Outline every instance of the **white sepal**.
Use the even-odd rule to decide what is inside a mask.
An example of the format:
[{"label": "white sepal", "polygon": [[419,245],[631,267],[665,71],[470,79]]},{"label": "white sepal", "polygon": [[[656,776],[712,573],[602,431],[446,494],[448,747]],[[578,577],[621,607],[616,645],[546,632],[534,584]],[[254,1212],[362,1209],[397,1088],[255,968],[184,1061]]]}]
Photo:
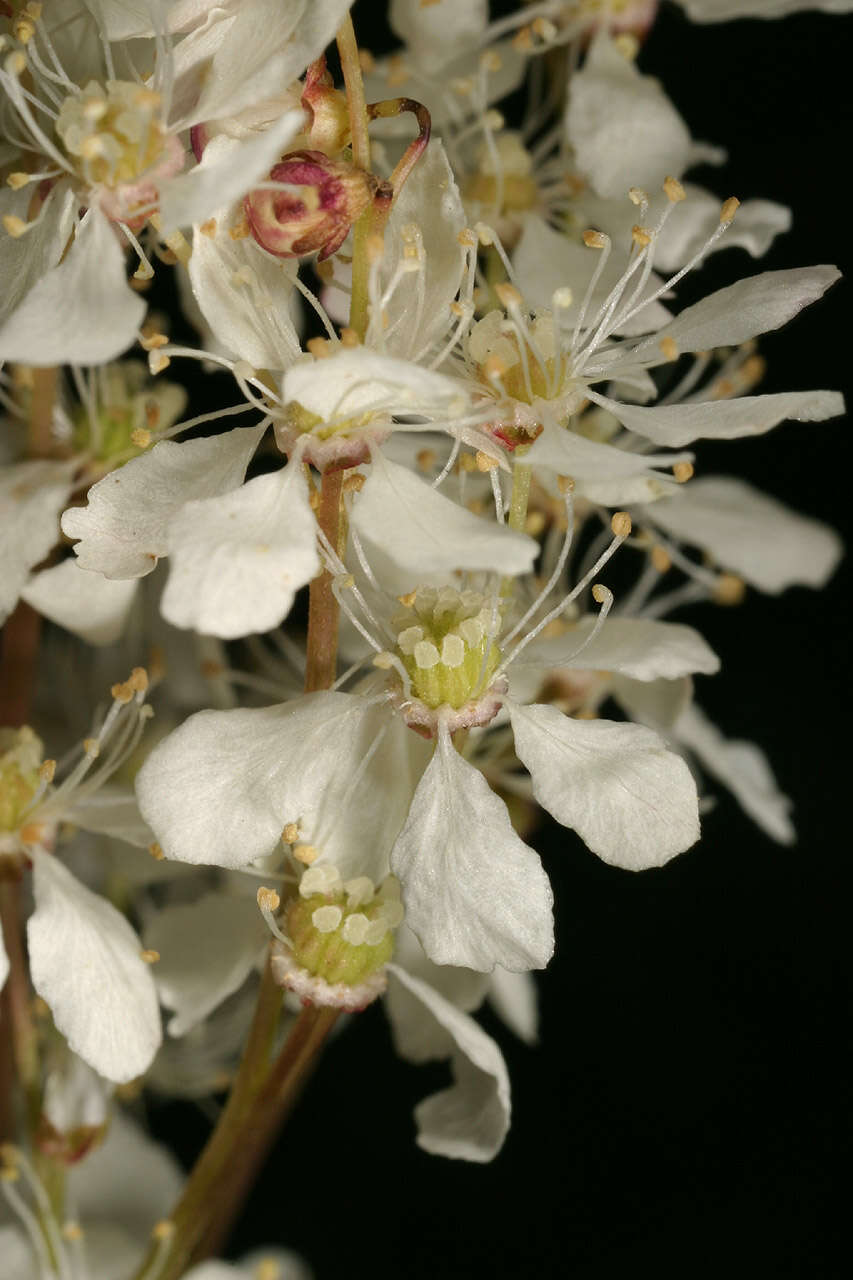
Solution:
[{"label": "white sepal", "polygon": [[394,846],[390,865],[402,883],[407,922],[419,938],[428,956],[437,964],[455,965],[488,972],[497,964],[514,971],[545,967],[553,949],[552,896],[549,882],[537,855],[514,832],[505,806],[480,773],[457,753],[446,729],[440,726],[435,753],[416,790],[406,822]]},{"label": "white sepal", "polygon": [[186,502],[228,492],[241,484],[249,462],[265,430],[263,425],[252,428],[237,428],[221,435],[183,442],[161,441],[151,450],[104,477],[89,490],[86,508],[70,508],[62,518],[62,530],[68,537],[79,540],[74,548],[81,568],[98,571],[111,578],[138,578],[152,571],[160,557],[168,553],[170,525]]},{"label": "white sepal", "polygon": [[86,888],[52,855],[40,849],[33,849],[35,910],[26,925],[33,986],[50,1008],[56,1025],[74,1051],[105,1078],[124,1083],[142,1074],[150,1064],[161,1041],[160,1018],[152,973],[141,957],[141,942],[125,918],[105,899]]},{"label": "white sepal", "polygon": [[426,983],[408,973],[397,964],[389,964],[388,972],[423,1004],[426,1010],[452,1038],[456,1050],[452,1059],[455,1085],[422,1101],[414,1111],[418,1127],[418,1144],[430,1153],[479,1162],[489,1161],[497,1154],[508,1131],[511,1111],[509,1080],[504,1061],[497,1044],[466,1014],[457,1008]]},{"label": "white sepal", "polygon": [[167,906],[154,917],[144,932],[145,945],[160,954],[154,975],[161,1002],[173,1014],[166,1027],[170,1035],[178,1037],[187,1033],[241,986],[262,954],[268,931],[254,898],[227,897],[219,893],[210,893],[192,904]]},{"label": "white sepal", "polygon": [[536,799],[562,824],[575,829],[590,849],[608,863],[633,871],[661,865],[693,844],[699,837],[698,801],[695,784],[683,760],[667,749],[656,733],[637,725],[600,720],[582,721],[571,719],[550,705],[523,706],[509,703],[516,753],[530,773]]},{"label": "white sepal", "polygon": [[173,625],[226,639],[264,632],[280,624],[292,606],[296,591],[317,576],[321,567],[316,545],[316,523],[309,504],[307,483],[301,463],[297,459],[285,468],[255,478],[228,493],[187,503],[171,522],[168,537],[170,573],[160,606],[164,617]]},{"label": "white sepal", "polygon": [[115,228],[97,208],[90,208],[78,225],[75,238],[64,260],[43,275],[0,328],[0,360],[20,361],[31,365],[50,366],[64,363],[99,364],[117,357],[133,342],[145,314],[146,304],[126,283],[125,261]]},{"label": "white sepal", "polygon": [[32,577],[21,593],[22,598],[45,617],[97,647],[114,644],[123,633],[136,595],[137,585],[136,580],[112,580],[97,572],[85,571],[72,556]]},{"label": "white sepal", "polygon": [[511,574],[525,573],[532,567],[539,549],[535,540],[477,516],[441,494],[405,468],[389,461],[374,450],[372,468],[366,483],[353,504],[352,524],[365,541],[387,555],[393,564],[416,575],[452,571],[456,569],[493,570]]}]

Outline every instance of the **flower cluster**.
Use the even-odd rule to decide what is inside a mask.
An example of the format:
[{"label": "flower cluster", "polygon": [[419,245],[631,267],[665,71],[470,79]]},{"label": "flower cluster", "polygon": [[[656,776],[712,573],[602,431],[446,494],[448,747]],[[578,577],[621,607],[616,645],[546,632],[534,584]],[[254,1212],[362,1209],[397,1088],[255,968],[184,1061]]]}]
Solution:
[{"label": "flower cluster", "polygon": [[[19,715],[31,690],[16,689],[0,730],[0,978],[8,984],[16,1068],[28,1105],[0,1178],[18,1225],[0,1228],[16,1276],[203,1278],[209,1203],[229,1205],[228,1162],[203,1157],[175,1211],[150,1191],[151,1240],[132,1225],[92,1263],[83,1245],[99,1226],[63,1219],[50,1169],[80,1164],[82,1214],[88,1165],[130,1142],[112,1088],[144,1076],[159,1091],[197,1097],[236,1079],[212,1149],[233,1150],[255,1114],[273,1115],[336,1019],[384,996],[396,1047],[409,1060],[448,1059],[454,1084],[417,1107],[418,1142],[428,1151],[480,1162],[495,1157],[510,1125],[510,1086],[501,1050],[473,1016],[487,997],[523,1040],[537,1035],[532,971],[547,966],[554,949],[551,883],[529,840],[538,806],[578,835],[592,855],[629,872],[661,866],[698,841],[704,779],[718,780],[774,840],[793,840],[789,807],[759,746],[727,740],[694,701],[694,678],[714,675],[721,662],[697,629],[670,616],[685,605],[826,582],[841,552],[836,534],[731,475],[702,475],[697,442],[762,435],[784,421],[822,422],[844,412],[833,389],[762,393],[757,340],[791,321],[839,278],[831,264],[752,273],[686,306],[678,286],[711,255],[737,245],[757,260],[791,221],[788,210],[767,200],[722,198],[689,180],[691,168],[720,154],[698,141],[641,58],[659,6],[650,0],[549,0],[492,20],[486,0],[392,0],[389,18],[400,48],[382,60],[357,47],[347,0],[224,0],[221,4],[61,0],[0,5],[1,325],[3,619],[32,667],[41,617],[55,625],[53,664],[74,663],[81,702],[65,716],[89,721],[114,659],[130,668],[79,749],[45,760],[40,734],[65,735],[59,704]],[[698,23],[853,4],[681,0]],[[234,1276],[298,1277],[303,1264],[285,1254],[250,1260]],[[510,126],[500,104],[529,77],[528,107]],[[148,731],[150,683],[160,731]]]}]

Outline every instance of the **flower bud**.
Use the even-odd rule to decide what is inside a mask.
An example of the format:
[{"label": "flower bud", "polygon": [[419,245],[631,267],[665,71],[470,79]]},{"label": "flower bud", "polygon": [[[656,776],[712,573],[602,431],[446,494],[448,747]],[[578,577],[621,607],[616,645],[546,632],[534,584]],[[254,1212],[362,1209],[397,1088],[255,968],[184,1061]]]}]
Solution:
[{"label": "flower bud", "polygon": [[333,161],[319,151],[298,151],[289,154],[270,171],[269,181],[278,184],[286,184],[291,190],[256,189],[245,198],[244,205],[251,232],[262,247],[279,257],[297,257],[317,252],[320,260],[327,258],[340,247],[352,224],[369,205],[380,186],[380,179],[353,166]]}]

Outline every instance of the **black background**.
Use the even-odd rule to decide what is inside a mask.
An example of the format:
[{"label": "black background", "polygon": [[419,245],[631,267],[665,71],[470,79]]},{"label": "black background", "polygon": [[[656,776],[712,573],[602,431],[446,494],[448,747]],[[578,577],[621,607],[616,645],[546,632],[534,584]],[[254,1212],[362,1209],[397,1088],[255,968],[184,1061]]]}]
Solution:
[{"label": "black background", "polygon": [[[680,617],[698,625],[723,658],[723,674],[700,681],[703,705],[729,736],[751,738],[767,749],[782,787],[793,797],[800,842],[788,850],[767,840],[723,791],[697,846],[662,870],[636,876],[606,867],[561,827],[544,828],[536,840],[555,888],[558,943],[550,969],[539,977],[542,1044],[529,1050],[485,1014],[506,1055],[514,1090],[514,1124],[500,1158],[486,1168],[429,1157],[415,1146],[411,1107],[447,1079],[443,1068],[412,1068],[395,1059],[381,1008],[355,1018],[330,1048],[267,1166],[232,1240],[232,1257],[259,1243],[287,1243],[305,1255],[321,1280],[339,1277],[552,1277],[598,1280],[635,1275],[835,1278],[850,1274],[845,1232],[849,1125],[848,1001],[849,707],[847,702],[849,565],[845,561],[826,592],[792,589],[776,598],[751,593],[739,609],[700,608]],[[701,27],[667,4],[641,56],[643,69],[659,75],[697,138],[727,146],[730,164],[698,175],[721,195],[764,196],[793,206],[796,225],[758,265],[740,250],[720,254],[679,293],[683,301],[760,269],[843,261],[849,245],[851,19],[813,14]],[[730,470],[845,532],[851,483],[847,424],[786,424],[764,438],[699,448],[700,471]],[[785,330],[761,342],[770,367],[764,391],[846,386],[850,364],[849,285],[843,283]],[[193,1107],[170,1104],[154,1108],[154,1126],[189,1162],[205,1136],[206,1122]],[[376,0],[357,0],[353,14],[364,43],[379,51],[391,45]]]}]

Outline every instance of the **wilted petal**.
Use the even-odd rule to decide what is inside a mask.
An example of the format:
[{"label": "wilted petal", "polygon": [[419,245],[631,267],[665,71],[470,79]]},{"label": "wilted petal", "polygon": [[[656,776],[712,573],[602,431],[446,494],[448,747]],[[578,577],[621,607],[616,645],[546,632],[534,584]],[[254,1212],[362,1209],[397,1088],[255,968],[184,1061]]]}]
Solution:
[{"label": "wilted petal", "polygon": [[140,941],[127,921],[108,901],[86,888],[53,856],[37,849],[33,854],[35,910],[28,922],[27,931],[33,986],[50,1008],[55,1022],[73,1050],[107,1079],[122,1083],[142,1074],[149,1066],[160,1043],[161,1033],[157,998],[151,971],[141,957]]},{"label": "wilted petal", "polygon": [[316,546],[317,528],[309,503],[307,484],[301,463],[297,461],[279,471],[259,476],[229,493],[187,503],[169,525],[170,574],[161,602],[162,615],[174,625],[227,639],[264,632],[278,625],[290,610],[297,590],[315,578],[322,568]]},{"label": "wilted petal", "polygon": [[114,226],[96,209],[91,207],[77,227],[75,238],[64,260],[44,274],[0,328],[0,360],[18,361],[46,367],[64,363],[99,364],[118,357],[134,340],[147,308],[143,299],[126,284],[125,261]]},{"label": "wilted petal", "polygon": [[693,752],[703,767],[731,791],[745,812],[773,839],[782,844],[792,844],[797,837],[789,815],[793,803],[779,788],[764,752],[754,743],[741,740],[728,740],[694,703],[681,714],[672,731],[675,740]]},{"label": "wilted petal", "polygon": [[44,616],[90,643],[99,646],[112,645],[123,633],[136,595],[137,585],[136,580],[115,580],[106,578],[102,574],[81,569],[73,556],[34,576],[21,593],[23,599]]},{"label": "wilted petal", "polygon": [[554,708],[542,705],[523,707],[513,703],[509,705],[517,755],[530,773],[535,797],[561,824],[575,829],[590,849],[607,862],[633,871],[661,865],[693,844],[699,837],[698,801],[694,782],[682,758],[667,750],[659,735],[637,725],[600,720],[586,721],[572,720]]},{"label": "wilted petal", "polygon": [[633,62],[625,57],[607,35],[600,35],[593,43],[583,69],[572,77],[566,119],[566,135],[575,153],[577,167],[601,196],[623,197],[632,185],[653,191],[669,175],[680,176],[687,164],[691,138],[685,124],[654,77],[642,75]]},{"label": "wilted petal", "polygon": [[458,755],[446,731],[440,731],[434,756],[418,786],[407,819],[392,851],[391,866],[402,882],[407,921],[433,962],[491,972],[496,964],[514,970],[544,967],[553,951],[552,896],[548,881],[537,855],[514,833],[504,804],[490,788],[482,774]]},{"label": "wilted petal", "polygon": [[173,1015],[168,1023],[168,1033],[180,1037],[204,1019],[224,1000],[241,986],[261,956],[269,932],[254,898],[229,897],[211,893],[189,905],[167,906],[156,915],[144,932],[145,945],[160,954],[154,975],[161,1002]]},{"label": "wilted petal", "polygon": [[418,1128],[418,1145],[431,1153],[480,1162],[490,1161],[500,1149],[509,1127],[511,1106],[508,1074],[498,1046],[471,1018],[441,996],[432,988],[394,963],[388,966],[391,975],[422,1003],[428,1016],[434,1018],[453,1040],[456,1049],[452,1061],[455,1082],[452,1087],[434,1095],[419,1104],[415,1111]]},{"label": "wilted petal", "polygon": [[792,392],[710,401],[644,407],[616,402],[592,392],[591,398],[615,415],[624,426],[657,444],[675,447],[686,445],[699,438],[733,439],[745,436],[762,434],[786,419],[801,421],[820,421],[844,414],[844,398],[838,393],[827,391]]},{"label": "wilted petal", "polygon": [[374,545],[388,556],[395,565],[417,576],[429,573],[450,572],[456,569],[493,570],[511,574],[523,573],[531,568],[538,553],[538,545],[533,539],[481,518],[444,496],[406,469],[385,459],[376,451],[371,473],[353,505],[352,525],[368,545]]},{"label": "wilted petal", "polygon": [[62,531],[71,538],[80,540],[74,548],[81,568],[98,571],[111,578],[134,578],[149,573],[169,550],[169,533],[172,522],[186,502],[225,493],[239,486],[265,428],[260,426],[253,428],[238,428],[217,436],[180,443],[161,441],[150,451],[104,477],[89,490],[87,507],[67,510],[62,520]]},{"label": "wilted petal", "polygon": [[759,589],[775,594],[794,584],[822,587],[834,571],[844,548],[836,532],[820,522],[803,516],[743,481],[732,477],[700,477],[649,512],[647,516],[670,534],[709,553],[719,565],[734,572]]}]

